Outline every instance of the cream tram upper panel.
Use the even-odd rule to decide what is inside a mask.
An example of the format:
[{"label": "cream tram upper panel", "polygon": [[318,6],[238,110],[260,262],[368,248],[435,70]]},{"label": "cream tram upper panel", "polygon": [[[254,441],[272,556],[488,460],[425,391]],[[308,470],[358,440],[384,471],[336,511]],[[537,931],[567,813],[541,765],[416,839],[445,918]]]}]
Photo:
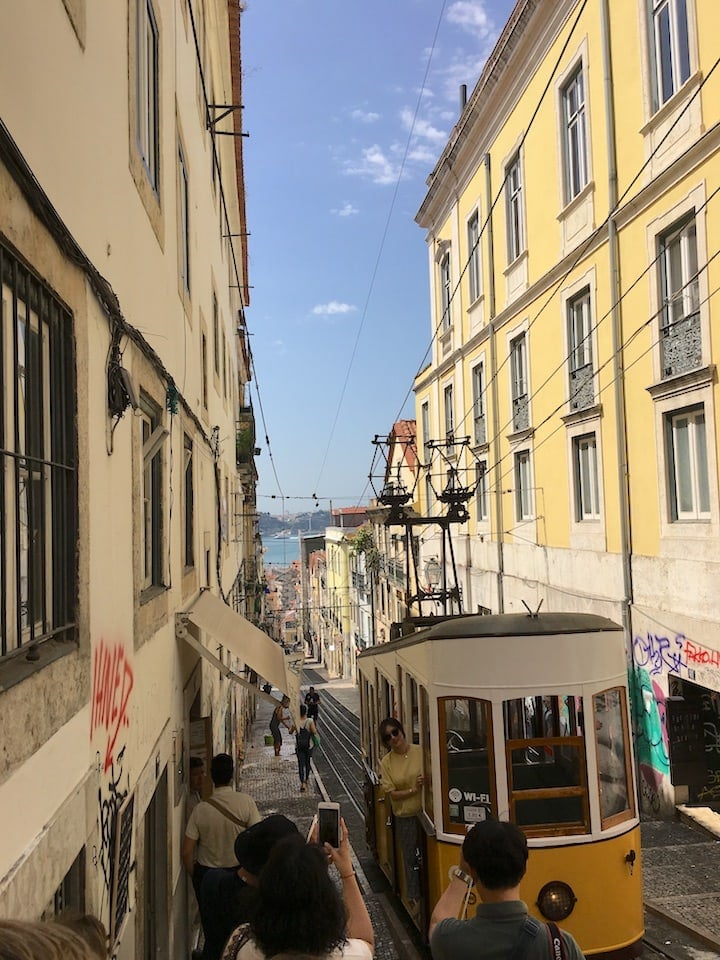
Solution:
[{"label": "cream tram upper panel", "polygon": [[[627,671],[622,628],[602,618],[580,615],[556,615],[539,618],[538,629],[528,634],[524,617],[474,617],[462,618],[373,649],[358,659],[362,672],[367,673],[371,662],[390,678],[396,678],[398,665],[437,696],[449,695],[456,689],[483,691],[496,690],[495,698],[503,699],[517,689],[547,693],[553,689],[574,688],[590,683],[598,690],[626,681]],[[522,634],[507,631],[513,620],[517,621]],[[575,632],[561,632],[574,626],[580,628]]]}]

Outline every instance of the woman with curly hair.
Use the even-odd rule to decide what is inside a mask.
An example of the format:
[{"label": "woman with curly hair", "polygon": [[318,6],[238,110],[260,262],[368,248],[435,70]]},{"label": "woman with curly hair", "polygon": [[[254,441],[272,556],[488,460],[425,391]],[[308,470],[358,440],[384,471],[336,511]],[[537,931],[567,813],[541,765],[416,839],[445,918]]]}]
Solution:
[{"label": "woman with curly hair", "polygon": [[[286,953],[311,957],[317,960],[372,960],[374,952],[374,936],[371,923],[353,868],[345,821],[341,820],[342,835],[339,849],[324,843],[324,848],[315,842],[306,843],[301,836],[290,836],[278,842],[259,876],[255,911],[251,923],[236,929],[225,949],[222,960],[267,960]],[[342,896],[328,873],[328,861],[334,864],[338,871],[342,890]]]}]

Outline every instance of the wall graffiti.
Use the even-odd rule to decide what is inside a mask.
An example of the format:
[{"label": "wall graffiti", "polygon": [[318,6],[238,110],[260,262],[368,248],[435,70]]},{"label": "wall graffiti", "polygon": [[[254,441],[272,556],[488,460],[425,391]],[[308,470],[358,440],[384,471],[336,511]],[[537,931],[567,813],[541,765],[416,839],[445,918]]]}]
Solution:
[{"label": "wall graffiti", "polygon": [[633,657],[636,665],[646,669],[650,675],[655,676],[665,673],[671,673],[720,691],[720,650],[711,649],[688,638],[684,633],[664,634],[655,633],[648,630],[641,634],[636,634],[633,639]]},{"label": "wall graffiti", "polygon": [[660,809],[663,780],[669,776],[670,767],[667,740],[666,717],[666,700],[665,695],[658,683],[651,679],[650,675],[644,667],[636,666],[631,672],[629,679],[635,716],[636,744],[638,767],[641,777],[639,786],[642,799],[656,814]]},{"label": "wall graffiti", "polygon": [[102,787],[98,790],[98,797],[100,816],[100,851],[99,860],[106,893],[110,897],[113,877],[113,861],[115,846],[115,835],[118,812],[129,792],[129,777],[127,786],[123,788],[121,784],[123,777],[123,765],[125,750],[124,745],[118,754],[116,763],[111,762],[111,771],[107,787],[107,794],[104,798]]},{"label": "wall graffiti", "polygon": [[118,643],[110,645],[101,640],[94,650],[93,675],[93,686],[91,706],[91,738],[99,730],[104,730],[107,735],[103,764],[103,770],[106,774],[111,768],[114,761],[120,731],[129,725],[129,700],[134,684],[134,673],[123,646]]}]

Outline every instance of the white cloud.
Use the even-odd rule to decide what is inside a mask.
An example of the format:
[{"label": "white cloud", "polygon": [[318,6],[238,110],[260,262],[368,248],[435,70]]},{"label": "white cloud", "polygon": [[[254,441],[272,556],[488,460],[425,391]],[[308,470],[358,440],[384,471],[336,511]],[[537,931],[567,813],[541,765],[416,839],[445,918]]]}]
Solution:
[{"label": "white cloud", "polygon": [[384,185],[397,182],[400,172],[400,164],[392,159],[377,143],[372,146],[364,149],[359,159],[345,161],[345,172],[350,175],[357,176],[370,180],[375,183]]},{"label": "white cloud", "polygon": [[488,15],[483,0],[456,0],[448,9],[447,18],[448,22],[455,24],[465,31],[480,39],[487,39],[493,30],[493,24]]},{"label": "white cloud", "polygon": [[313,315],[327,316],[347,314],[356,311],[357,308],[348,304],[336,301],[330,301],[329,303],[316,305],[312,310]]},{"label": "white cloud", "polygon": [[412,127],[413,132],[413,136],[427,140],[434,143],[443,144],[447,141],[447,133],[435,127],[428,121],[419,117],[415,118],[413,127],[414,112],[408,108],[401,110],[401,121],[404,128],[409,131]]},{"label": "white cloud", "polygon": [[331,213],[341,217],[347,217],[355,215],[359,213],[359,209],[355,207],[350,201],[344,203],[342,207],[331,209]]},{"label": "white cloud", "polygon": [[382,116],[376,112],[366,111],[359,109],[352,110],[350,115],[352,119],[356,120],[362,123],[369,124],[377,122]]}]

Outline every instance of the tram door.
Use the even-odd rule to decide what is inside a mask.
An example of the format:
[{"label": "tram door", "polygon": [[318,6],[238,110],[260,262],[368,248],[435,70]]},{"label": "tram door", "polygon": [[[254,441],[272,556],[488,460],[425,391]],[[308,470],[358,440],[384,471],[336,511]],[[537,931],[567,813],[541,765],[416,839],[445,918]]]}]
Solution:
[{"label": "tram door", "polygon": [[[384,797],[380,782],[375,787],[375,827],[378,862],[392,887],[396,886],[396,875],[393,836],[392,811],[390,799]],[[373,731],[373,738],[379,748],[376,760],[376,769],[379,775],[380,761],[385,749],[379,741],[379,726],[384,718],[396,716],[397,700],[394,686],[378,673],[376,686],[377,694],[377,716]]]}]

